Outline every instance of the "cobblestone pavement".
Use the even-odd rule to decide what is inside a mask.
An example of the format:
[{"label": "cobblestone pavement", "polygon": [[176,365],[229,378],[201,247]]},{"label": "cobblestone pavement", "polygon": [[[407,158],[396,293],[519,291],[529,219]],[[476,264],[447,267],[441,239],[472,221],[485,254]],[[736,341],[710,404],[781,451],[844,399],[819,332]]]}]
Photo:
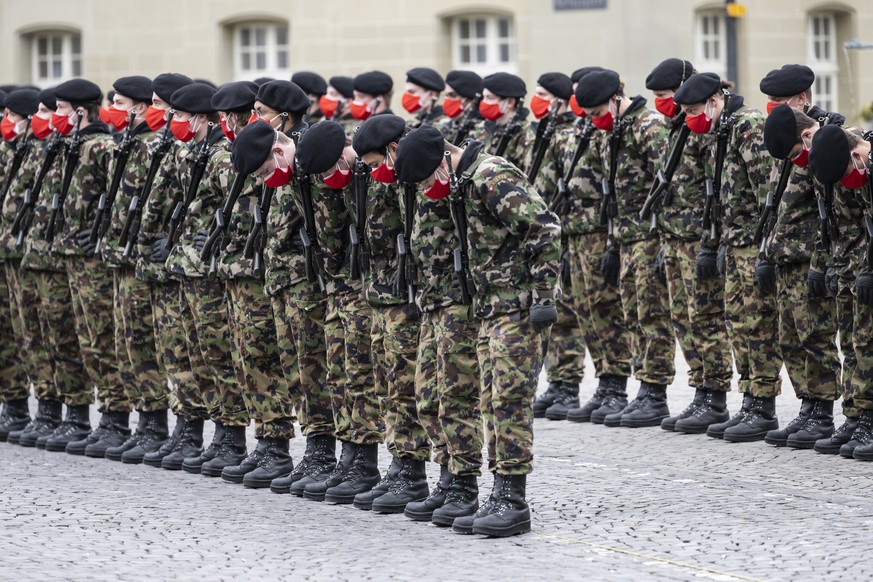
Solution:
[{"label": "cobblestone pavement", "polygon": [[[529,478],[528,495],[534,514],[533,533],[503,540],[459,535],[433,525],[270,493],[196,475],[0,445],[0,580],[234,579],[390,580],[577,579],[616,580],[828,580],[847,574],[858,581],[873,578],[873,565],[866,557],[873,519],[873,500],[869,494],[873,465],[805,451],[773,448],[763,443],[731,444],[701,436],[667,433],[657,428],[629,429],[536,420],[536,472]],[[680,357],[678,378],[669,391],[671,408],[682,409],[692,397]],[[787,423],[799,407],[788,385],[777,403],[780,420]],[[584,399],[595,389],[592,369],[582,389]],[[295,460],[302,455],[303,438],[291,443]],[[480,492],[483,498],[490,492],[491,476],[484,477]],[[736,392],[728,396],[732,412],[740,405]],[[428,468],[433,482],[438,471]]]}]

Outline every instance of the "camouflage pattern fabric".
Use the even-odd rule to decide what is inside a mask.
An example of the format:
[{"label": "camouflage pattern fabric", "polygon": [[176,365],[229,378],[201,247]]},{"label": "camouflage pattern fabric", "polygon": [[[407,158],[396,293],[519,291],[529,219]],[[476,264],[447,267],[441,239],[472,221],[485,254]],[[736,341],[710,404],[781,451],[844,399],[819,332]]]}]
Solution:
[{"label": "camouflage pattern fabric", "polygon": [[20,331],[20,347],[25,355],[24,361],[26,373],[33,387],[34,396],[39,399],[61,400],[61,394],[55,383],[54,362],[50,356],[47,338],[40,324],[39,309],[40,300],[36,273],[20,269],[20,259],[8,259],[3,263],[6,269],[13,312],[13,327]]},{"label": "camouflage pattern fabric", "polygon": [[295,202],[296,188],[290,185],[276,190],[268,215],[267,228],[269,235],[264,253],[266,268],[266,291],[271,297],[284,287],[297,285],[306,282],[304,257],[301,251],[295,247],[292,240],[294,235],[302,226],[301,212]]},{"label": "camouflage pattern fabric", "polygon": [[[500,156],[523,171],[529,165],[531,149],[535,140],[535,133],[527,120],[529,113],[528,109],[523,109],[519,127],[510,138],[507,146]],[[491,121],[487,121],[477,126],[470,132],[469,137],[485,143],[485,150],[494,155],[503,135],[509,127],[512,122],[503,125],[499,125]]]},{"label": "camouflage pattern fabric", "polygon": [[460,288],[452,284],[454,263],[453,252],[459,245],[452,220],[448,199],[433,200],[424,196],[416,195],[414,219],[410,244],[411,254],[415,262],[418,274],[416,300],[420,310],[424,313],[455,304],[461,303]]},{"label": "camouflage pattern fabric", "polygon": [[24,152],[20,167],[14,176],[10,175],[12,169],[14,154],[9,155],[0,175],[0,187],[4,187],[9,179],[9,187],[2,202],[0,209],[0,259],[20,259],[23,255],[22,249],[16,247],[16,238],[11,235],[11,227],[19,208],[23,202],[25,191],[31,188],[36,177],[41,161],[42,143],[29,134],[25,136],[20,136],[10,143],[11,148],[18,148],[19,140],[23,140]]},{"label": "camouflage pattern fabric", "polygon": [[853,332],[853,343],[857,360],[854,372],[851,377],[851,391],[854,407],[858,410],[873,410],[873,358],[873,308],[857,303],[855,308]]},{"label": "camouflage pattern fabric", "polygon": [[[418,420],[426,432],[432,452],[432,461],[440,465],[446,465],[449,461],[445,434],[439,417],[440,405],[440,385],[437,373],[438,368],[437,359],[437,339],[435,335],[436,322],[439,311],[426,311],[421,314],[420,329],[416,359],[415,381],[416,399],[416,405]],[[478,377],[474,381],[477,401],[478,405]]]},{"label": "camouflage pattern fabric", "polygon": [[[768,258],[777,265],[801,262],[809,262],[815,253],[819,237],[815,236],[819,231],[818,212],[816,190],[824,188],[814,181],[810,169],[798,166],[792,164],[793,168],[788,183],[777,210],[776,223],[766,242],[765,251]],[[779,165],[773,167],[769,184],[775,184],[779,178]],[[806,279],[805,272],[802,278]]]},{"label": "camouflage pattern fabric", "polygon": [[0,269],[0,382],[0,398],[4,401],[26,399],[29,395],[29,383],[25,370],[24,355],[20,348],[13,326],[13,315],[11,295],[5,266]]},{"label": "camouflage pattern fabric", "polygon": [[[703,234],[702,225],[705,189],[705,158],[715,140],[712,134],[700,134],[689,132],[680,161],[675,170],[672,181],[661,201],[657,225],[663,239],[669,240],[678,239],[686,241],[700,241]],[[669,131],[669,142],[664,148],[660,166],[665,168],[675,142],[677,133],[684,122],[684,117],[675,117],[665,121]]]},{"label": "camouflage pattern fabric", "polygon": [[364,283],[364,294],[372,307],[398,305],[405,302],[405,298],[401,299],[394,294],[390,282],[397,269],[397,236],[404,233],[403,214],[403,207],[401,199],[401,190],[390,184],[383,184],[370,179],[367,198],[366,221],[366,237],[370,250],[368,270]]},{"label": "camouflage pattern fabric", "polygon": [[557,302],[558,310],[558,320],[551,328],[546,359],[547,378],[549,382],[562,382],[572,384],[578,384],[582,382],[584,375],[584,366],[586,349],[580,323],[577,314],[579,305],[571,289],[563,289],[563,298]]},{"label": "camouflage pattern fabric", "polygon": [[[22,260],[22,268],[41,271],[48,270],[60,273],[65,273],[63,257],[49,251],[49,245],[45,238],[51,212],[51,204],[54,193],[59,192],[61,187],[64,162],[64,146],[62,146],[59,153],[47,174],[41,192],[34,194],[36,198],[31,225],[28,235],[24,240],[24,254]],[[51,142],[55,140],[69,141],[55,133],[52,137],[41,143],[39,147],[32,155],[39,159],[38,167],[42,167],[42,161]]]},{"label": "camouflage pattern fabric", "polygon": [[[602,179],[604,175],[601,158],[602,143],[608,134],[596,129],[590,136],[589,144],[584,154],[582,154],[567,185],[567,209],[562,218],[562,231],[567,236],[573,236],[606,231],[606,226],[600,222],[600,209],[602,198]],[[572,133],[562,131],[556,135],[557,145],[563,149],[564,157],[562,164],[564,168],[568,167],[571,163],[583,131],[578,122]]]}]

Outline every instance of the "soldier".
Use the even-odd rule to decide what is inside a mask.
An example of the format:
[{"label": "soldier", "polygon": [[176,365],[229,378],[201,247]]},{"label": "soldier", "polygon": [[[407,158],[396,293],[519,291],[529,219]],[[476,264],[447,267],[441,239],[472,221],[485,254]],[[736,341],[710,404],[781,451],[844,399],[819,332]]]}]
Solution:
[{"label": "soldier", "polygon": [[321,120],[324,116],[319,106],[320,100],[326,94],[328,87],[327,81],[318,73],[306,71],[300,71],[293,74],[290,81],[295,84],[303,90],[310,101],[310,105],[304,117],[304,121],[311,124]]},{"label": "soldier", "polygon": [[346,76],[334,76],[329,79],[328,86],[325,95],[321,96],[318,101],[319,108],[325,119],[331,119],[338,122],[346,129],[347,133],[351,133],[353,127],[357,126],[357,120],[350,114],[350,106],[354,96],[354,79]]},{"label": "soldier", "polygon": [[253,111],[255,117],[268,122],[275,129],[289,135],[296,133],[301,133],[309,126],[304,117],[310,106],[310,101],[299,87],[289,81],[273,80],[260,86],[257,93]]},{"label": "soldier", "polygon": [[493,155],[504,158],[519,168],[526,168],[529,150],[534,140],[534,134],[527,120],[529,110],[524,107],[523,99],[526,94],[526,86],[523,80],[517,76],[502,72],[489,75],[483,79],[482,98],[479,103],[479,111],[485,121],[474,135],[476,139],[485,143],[486,150]]},{"label": "soldier", "polygon": [[495,484],[490,498],[474,515],[455,518],[453,528],[457,532],[504,536],[530,531],[530,513],[525,497],[526,478],[532,467],[532,405],[549,326],[557,320],[554,297],[560,254],[560,223],[518,168],[499,158],[481,153],[481,148],[462,150],[447,142],[436,128],[425,126],[411,132],[399,143],[396,170],[401,181],[417,183],[427,197],[437,199],[452,195],[458,224],[466,233],[466,247],[469,251],[469,272],[459,273],[461,287],[469,292],[472,282],[476,290],[475,316],[481,321],[478,344],[483,400],[493,416],[493,425],[489,427],[490,448],[496,461]]},{"label": "soldier", "polygon": [[780,371],[783,363],[778,348],[778,329],[775,299],[755,285],[755,263],[758,251],[752,242],[759,209],[765,201],[772,162],[764,151],[763,136],[764,117],[759,111],[745,105],[742,96],[731,94],[728,87],[716,74],[699,73],[687,79],[674,96],[674,101],[682,107],[689,129],[698,134],[714,133],[715,139],[707,152],[706,175],[712,182],[713,196],[704,212],[705,239],[696,259],[696,276],[706,278],[719,277],[718,254],[723,254],[725,277],[725,309],[727,328],[740,378],[739,387],[744,396],[742,409],[726,422],[709,425],[707,435],[733,442],[749,442],[763,439],[768,431],[779,427],[775,412],[775,398],[781,390]]},{"label": "soldier", "polygon": [[[724,321],[724,284],[719,278],[697,278],[694,269],[699,243],[703,235],[701,194],[704,190],[705,156],[710,144],[708,136],[692,133],[685,123],[685,117],[673,100],[674,93],[695,71],[691,62],[671,57],[659,64],[646,79],[646,87],[654,93],[656,109],[668,120],[670,147],[664,150],[662,168],[654,187],[663,189],[659,199],[654,199],[652,192],[646,202],[652,202],[662,243],[661,258],[670,294],[671,316],[674,331],[689,369],[689,384],[696,390],[692,402],[681,412],[662,421],[661,428],[691,434],[704,433],[709,425],[728,420],[726,400],[733,374],[730,347]],[[676,161],[672,175],[666,176],[672,160]],[[671,183],[661,184],[662,176]]]},{"label": "soldier", "polygon": [[441,128],[448,122],[448,117],[438,103],[440,95],[445,88],[445,83],[442,77],[435,70],[425,67],[419,67],[408,70],[404,92],[401,100],[403,108],[409,113],[415,115],[415,119],[410,121],[410,127],[417,127],[426,124]]},{"label": "soldier", "polygon": [[484,122],[479,110],[482,88],[482,78],[475,71],[453,70],[447,74],[445,83],[446,87],[442,107],[444,114],[449,118],[446,123],[443,132],[453,144],[460,145],[473,130],[478,125]]},{"label": "soldier", "polygon": [[662,151],[666,148],[668,133],[663,116],[646,108],[646,100],[639,96],[628,98],[624,96],[624,85],[615,71],[593,71],[582,79],[576,90],[577,102],[591,118],[593,126],[610,134],[602,143],[600,164],[603,169],[603,211],[607,219],[608,243],[600,265],[607,283],[618,284],[620,268],[620,292],[626,323],[638,334],[638,356],[635,376],[642,382],[637,397],[620,411],[601,417],[601,410],[591,416],[593,421],[601,420],[607,426],[643,427],[660,425],[661,421],[669,416],[666,388],[674,379],[675,340],[670,322],[669,293],[655,266],[661,243],[656,233],[638,217],[645,198],[654,180]]},{"label": "soldier", "polygon": [[391,113],[390,104],[393,93],[393,81],[386,73],[379,71],[372,71],[358,74],[354,79],[353,87],[354,97],[349,107],[349,111],[354,119],[362,121],[373,115],[385,113]]}]

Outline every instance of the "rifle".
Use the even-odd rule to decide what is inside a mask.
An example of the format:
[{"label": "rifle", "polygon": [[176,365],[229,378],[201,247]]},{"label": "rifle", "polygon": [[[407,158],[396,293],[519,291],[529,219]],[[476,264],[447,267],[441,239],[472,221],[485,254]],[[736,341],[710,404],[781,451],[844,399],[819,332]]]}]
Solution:
[{"label": "rifle", "polygon": [[17,237],[16,247],[20,249],[31,227],[33,218],[33,212],[47,176],[65,142],[60,138],[59,134],[55,134],[48,146],[42,164],[32,187],[25,191],[23,202],[16,215],[11,228],[11,234]]},{"label": "rifle", "polygon": [[476,113],[479,109],[479,105],[482,99],[482,95],[477,93],[465,109],[462,116],[457,124],[457,127],[449,141],[458,147],[464,141],[477,122]]},{"label": "rifle", "polygon": [[317,283],[320,291],[325,291],[325,284],[321,272],[320,263],[322,252],[317,239],[317,233],[311,194],[311,179],[309,175],[303,173],[298,162],[296,170],[296,179],[301,195],[303,210],[303,225],[300,229],[300,234],[304,249],[305,266],[307,279],[312,283]]},{"label": "rifle", "polygon": [[351,246],[350,275],[352,279],[361,278],[362,282],[368,269],[370,253],[366,239],[367,199],[369,180],[369,169],[360,158],[357,158],[354,166],[352,183],[355,202],[355,224],[349,225]]},{"label": "rifle", "polygon": [[171,131],[171,124],[174,114],[174,110],[169,110],[167,124],[153,153],[149,170],[139,194],[133,196],[128,211],[119,239],[120,246],[124,247],[123,257],[127,258],[131,255],[133,246],[137,241],[141,225],[142,213],[152,190],[154,180],[160,168],[167,153],[174,142],[174,137]]},{"label": "rifle", "polygon": [[534,154],[531,165],[527,172],[529,181],[533,184],[540,169],[543,159],[556,130],[557,119],[559,115],[559,111],[563,104],[562,99],[556,99],[552,105],[552,109],[543,132],[538,134],[534,146]]},{"label": "rifle", "polygon": [[448,169],[451,195],[449,199],[451,215],[459,241],[459,246],[454,249],[454,271],[458,280],[464,305],[471,305],[473,300],[472,293],[474,286],[473,280],[469,273],[469,262],[467,232],[468,228],[467,219],[462,192],[462,186],[454,172],[450,151],[445,151],[444,156]]},{"label": "rifle", "polygon": [[720,221],[722,213],[720,194],[721,186],[721,180],[727,148],[734,117],[728,113],[729,94],[725,93],[724,98],[724,106],[719,123],[719,127],[717,131],[716,158],[714,174],[712,179],[707,179],[705,183],[706,187],[706,198],[703,219],[703,230],[708,231],[706,235],[706,241],[717,245],[720,238]]},{"label": "rifle", "polygon": [[8,170],[0,199],[0,208],[3,204],[13,181],[19,170],[22,163],[30,148],[30,143],[27,137],[27,131],[30,126],[30,117],[25,118],[26,124],[24,131],[19,134],[16,144],[12,161]]},{"label": "rifle", "polygon": [[[656,220],[654,216],[654,210],[665,196],[667,189],[671,183],[676,169],[680,163],[685,144],[690,133],[690,128],[682,121],[665,167],[659,170],[647,196],[639,215],[642,221],[651,220],[651,230],[656,229]],[[681,117],[684,119],[684,112]]]},{"label": "rifle", "polygon": [[114,204],[133,145],[132,132],[136,113],[131,110],[129,114],[128,124],[124,133],[121,143],[116,151],[114,171],[108,192],[101,195],[98,202],[98,207],[92,226],[89,239],[92,244],[97,243],[95,253],[99,253],[102,239],[105,235],[110,225],[112,208]]},{"label": "rifle", "polygon": [[183,200],[177,201],[170,222],[168,236],[168,250],[173,248],[181,236],[182,229],[181,228],[188,214],[188,209],[193,202],[203,177],[208,159],[210,146],[209,139],[213,124],[210,122],[210,128],[200,145],[196,156],[192,166],[188,188]]},{"label": "rifle", "polygon": [[[253,260],[253,270],[260,271],[262,267],[263,257],[263,252],[266,246],[267,234],[266,222],[275,192],[275,188],[263,186],[260,197],[253,211],[253,223],[246,241],[244,252],[245,257]],[[289,228],[293,231],[295,227],[294,225],[299,223],[299,219],[295,219]]]},{"label": "rifle", "polygon": [[56,232],[60,227],[63,221],[62,213],[69,190],[73,174],[78,166],[80,153],[81,141],[81,137],[80,130],[83,112],[79,110],[77,112],[76,132],[67,149],[62,185],[61,191],[53,196],[51,210],[52,210],[47,228],[46,239],[50,246],[53,243]]},{"label": "rifle", "polygon": [[577,120],[577,126],[580,131],[577,140],[577,145],[572,158],[571,163],[565,171],[563,175],[558,177],[555,191],[552,196],[549,205],[550,209],[562,216],[566,213],[567,197],[567,185],[571,180],[579,161],[589,147],[591,137],[596,129],[588,117]]},{"label": "rifle", "polygon": [[209,229],[209,235],[201,252],[201,260],[205,262],[214,257],[218,254],[213,252],[217,247],[222,248],[217,244],[222,237],[223,239],[227,229],[227,222],[231,216],[233,210],[242,192],[247,174],[236,173],[222,208],[217,208],[212,222]]},{"label": "rifle", "polygon": [[[775,191],[774,190],[768,191],[764,208],[757,224],[753,239],[754,245],[760,245],[760,253],[764,254],[765,236],[765,230],[769,236],[775,221],[775,216],[774,211],[778,208],[790,177],[793,166],[790,160],[784,159],[780,168],[780,174]],[[821,211],[822,207],[821,200],[819,206]]]},{"label": "rifle", "polygon": [[615,191],[615,184],[617,169],[618,150],[621,144],[623,131],[625,124],[625,120],[621,117],[615,124],[609,136],[609,147],[610,145],[608,175],[602,178],[602,199],[600,211],[600,222],[607,227],[608,238],[612,239],[614,231],[614,222],[618,215],[617,197]]},{"label": "rifle", "polygon": [[414,217],[416,187],[415,183],[404,183],[404,232],[397,234],[398,276],[398,289],[407,288],[407,303],[413,303],[415,298],[415,289],[414,284],[417,278],[415,263],[409,256],[409,245],[411,240]]},{"label": "rifle", "polygon": [[509,144],[510,141],[521,128],[525,115],[525,111],[523,107],[523,98],[518,98],[516,111],[510,122],[506,125],[495,149],[493,155],[502,157]]}]

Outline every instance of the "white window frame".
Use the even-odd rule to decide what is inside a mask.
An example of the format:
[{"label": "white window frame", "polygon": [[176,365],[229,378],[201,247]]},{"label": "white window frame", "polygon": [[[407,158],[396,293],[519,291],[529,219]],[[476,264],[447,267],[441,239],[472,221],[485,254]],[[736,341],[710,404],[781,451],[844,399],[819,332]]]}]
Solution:
[{"label": "white window frame", "polygon": [[[695,63],[699,71],[717,73],[722,79],[727,75],[727,50],[726,17],[723,11],[715,10],[699,11],[695,17]],[[718,43],[710,46],[710,55],[707,56],[707,43]],[[715,33],[711,31],[713,23],[717,25],[718,29]],[[715,58],[711,53],[716,49],[719,55]],[[705,27],[711,30],[704,31]]]},{"label": "white window frame", "polygon": [[[263,77],[285,78],[290,76],[291,69],[290,64],[291,55],[290,50],[290,28],[287,23],[272,21],[250,21],[237,24],[233,27],[233,56],[234,80],[252,80]],[[250,38],[253,42],[257,29],[264,29],[264,45],[249,44],[250,47],[264,47],[264,69],[251,68],[254,63],[250,62],[250,69],[243,69],[243,59],[244,49],[242,44],[243,36],[243,30],[249,30]],[[285,44],[278,44],[277,28],[285,28]],[[279,51],[285,51],[285,66],[281,67],[279,63]],[[256,58],[257,50],[249,49],[252,61]]]},{"label": "white window frame", "polygon": [[[34,33],[31,37],[31,74],[32,84],[42,87],[46,87],[60,83],[81,75],[82,69],[81,34],[74,32],[48,31]],[[59,56],[52,52],[52,45],[55,40],[60,40],[61,50]],[[39,46],[41,40],[45,40],[48,53],[40,54]],[[55,75],[53,71],[53,64],[60,60],[60,74]],[[44,61],[46,65],[46,76],[40,74],[40,65]],[[78,38],[78,52],[74,52],[74,38]]]},{"label": "white window frame", "polygon": [[[813,102],[825,109],[831,111],[838,109],[838,75],[839,71],[836,23],[836,15],[831,12],[815,12],[809,14],[807,32],[807,60],[816,77],[815,83],[813,87]],[[823,24],[826,29],[825,33],[815,33],[816,24],[819,24],[820,32]],[[820,54],[815,54],[818,47]]]},{"label": "white window frame", "polygon": [[[484,76],[499,71],[503,71],[515,74],[518,70],[516,40],[516,31],[513,18],[509,15],[479,14],[465,14],[454,18],[451,23],[452,51],[453,68],[474,71]],[[484,37],[473,37],[476,20],[484,22]],[[470,34],[469,39],[461,39],[462,22],[468,22]],[[476,59],[474,53],[477,46],[484,48],[486,58],[482,61]],[[462,50],[463,46],[470,46],[470,62],[462,60]],[[508,29],[508,36],[504,37],[499,36],[501,21],[506,21]],[[501,45],[508,45],[508,61],[501,60]]]}]

